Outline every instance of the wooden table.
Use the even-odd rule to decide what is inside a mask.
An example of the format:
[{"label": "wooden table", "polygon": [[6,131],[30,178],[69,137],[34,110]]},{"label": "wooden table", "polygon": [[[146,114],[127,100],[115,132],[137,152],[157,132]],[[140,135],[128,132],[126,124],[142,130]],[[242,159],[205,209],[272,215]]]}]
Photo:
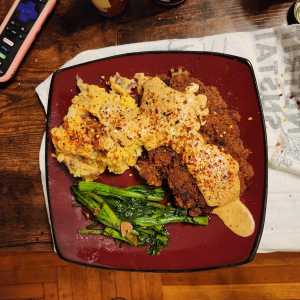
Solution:
[{"label": "wooden table", "polygon": [[[243,295],[243,299],[300,299],[300,254],[281,254],[259,255],[255,262],[240,268],[189,274],[168,274],[160,275],[117,273],[87,269],[81,275],[71,270],[83,269],[63,262],[51,254],[51,241],[44,203],[38,161],[38,154],[45,123],[45,115],[35,92],[35,87],[53,71],[76,54],[87,49],[127,43],[173,38],[197,37],[224,32],[251,30],[278,25],[286,23],[286,14],[293,1],[249,0],[187,0],[185,4],[177,8],[169,10],[156,6],[149,0],[132,0],[125,14],[119,18],[110,20],[100,17],[87,0],[61,0],[25,60],[13,81],[6,85],[0,87],[0,259],[0,299],[17,299],[19,294],[11,293],[16,288],[10,288],[11,284],[18,285],[17,292],[28,286],[37,294],[28,292],[23,298],[48,299],[66,299],[73,299],[69,292],[63,292],[72,284],[76,292],[85,287],[80,282],[87,282],[87,276],[92,276],[93,280],[88,285],[92,291],[99,289],[97,278],[102,277],[102,288],[109,287],[113,290],[112,294],[102,293],[102,298],[90,292],[88,299],[109,299],[116,295],[130,298],[129,291],[125,291],[122,282],[127,283],[131,280],[131,289],[132,299],[163,299],[170,299],[176,296],[179,299],[215,299],[219,297],[226,299],[240,299],[238,295]],[[13,0],[0,0],[0,19],[3,19]],[[73,291],[73,298],[87,299]],[[59,290],[52,295],[49,291],[52,286]],[[63,285],[67,280],[67,288]]]}]

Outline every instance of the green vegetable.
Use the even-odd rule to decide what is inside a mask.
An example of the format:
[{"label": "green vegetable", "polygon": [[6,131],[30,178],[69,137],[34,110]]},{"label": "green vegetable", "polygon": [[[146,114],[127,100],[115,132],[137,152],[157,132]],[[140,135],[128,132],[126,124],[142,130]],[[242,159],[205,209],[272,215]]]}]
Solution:
[{"label": "green vegetable", "polygon": [[138,200],[161,201],[164,197],[164,191],[160,188],[153,188],[146,186],[137,186],[126,188],[119,188],[96,182],[89,182],[81,181],[78,186],[79,190],[82,192],[94,192],[102,196],[106,196],[115,197],[122,199],[126,198],[130,198]]},{"label": "green vegetable", "polygon": [[208,225],[208,216],[189,217],[186,210],[162,205],[157,206],[155,205],[153,206],[151,202],[143,201],[135,201],[131,199],[124,201],[114,198],[107,198],[106,201],[121,219],[129,221],[136,225],[145,226],[155,226],[162,225],[170,223],[175,223],[182,222],[201,225]]},{"label": "green vegetable", "polygon": [[136,226],[137,230],[139,234],[138,236],[140,244],[140,246],[148,246],[148,253],[151,255],[156,255],[168,244],[169,236],[167,231],[164,227],[159,231],[155,230],[151,228],[147,228],[147,229],[140,227]]},{"label": "green vegetable", "polygon": [[116,188],[104,184],[92,182],[80,182],[78,186],[74,186],[72,190],[78,202],[90,211],[98,222],[105,225],[105,229],[97,228],[94,224],[85,228],[80,230],[80,234],[84,235],[91,234],[95,235],[100,234],[125,242],[133,246],[148,247],[148,253],[151,255],[157,255],[168,243],[169,235],[164,224],[183,222],[199,225],[208,225],[208,216],[189,217],[186,209],[175,208],[170,205],[165,206],[157,202],[164,198],[164,193],[162,189],[155,189],[145,186],[136,186],[128,188]]},{"label": "green vegetable", "polygon": [[157,216],[147,217],[142,217],[134,219],[133,222],[136,226],[137,225],[145,227],[151,226],[150,227],[157,225],[162,225],[172,223],[188,223],[202,225],[207,225],[208,223],[208,217],[206,216],[197,217],[191,218],[193,217],[171,215],[170,216],[156,217]]},{"label": "green vegetable", "polygon": [[[161,205],[157,206],[153,206],[151,202],[146,201],[142,200],[137,201],[133,199],[129,199],[123,200],[116,198],[107,197],[106,200],[107,202],[110,206],[116,213],[121,219],[131,221],[135,218],[140,217],[147,215],[153,215],[154,212],[159,213],[161,213],[161,211],[165,206]],[[159,203],[155,203],[153,204],[157,204]]]},{"label": "green vegetable", "polygon": [[[77,201],[92,212],[97,221],[103,224],[116,229],[119,230],[121,222],[121,221],[116,215],[112,209],[108,206],[100,196],[95,197],[95,195],[91,193],[89,194],[84,193],[80,193],[77,188],[73,187],[73,192],[76,197]],[[97,202],[93,199],[97,198]]]},{"label": "green vegetable", "polygon": [[118,240],[125,242],[133,246],[137,246],[137,243],[134,241],[125,237],[123,237],[119,231],[109,227],[106,227],[103,232],[103,236],[104,235],[108,237],[111,237]]},{"label": "green vegetable", "polygon": [[101,229],[93,229],[83,228],[79,230],[79,234],[82,235],[99,235],[103,234],[103,230]]}]

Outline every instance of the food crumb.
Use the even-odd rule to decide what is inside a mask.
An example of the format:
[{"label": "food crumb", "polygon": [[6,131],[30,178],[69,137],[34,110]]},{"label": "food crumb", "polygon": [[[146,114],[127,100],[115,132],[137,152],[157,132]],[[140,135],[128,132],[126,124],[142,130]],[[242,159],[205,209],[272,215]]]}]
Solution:
[{"label": "food crumb", "polygon": [[253,120],[253,117],[248,117],[249,122],[250,121]]}]

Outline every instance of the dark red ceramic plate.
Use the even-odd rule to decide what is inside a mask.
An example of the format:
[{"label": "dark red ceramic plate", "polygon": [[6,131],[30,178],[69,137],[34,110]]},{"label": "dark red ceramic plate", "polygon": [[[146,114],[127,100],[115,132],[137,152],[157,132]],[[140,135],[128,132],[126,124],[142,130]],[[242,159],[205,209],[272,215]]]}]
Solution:
[{"label": "dark red ceramic plate", "polygon": [[[253,70],[250,63],[246,60],[238,57],[202,52],[148,52],[144,53],[122,55],[95,61],[57,71],[54,75],[52,80],[48,113],[46,153],[48,194],[55,246],[61,258],[78,263],[114,269],[153,271],[190,271],[237,265],[251,261],[255,255],[262,232],[266,203],[267,177],[267,160],[265,131],[262,111]],[[129,77],[138,72],[144,72],[152,75],[166,72],[170,69],[178,66],[183,66],[192,72],[194,76],[199,78],[206,84],[216,86],[230,106],[238,110],[242,117],[240,125],[242,137],[245,143],[253,152],[250,159],[255,171],[254,182],[247,192],[241,197],[253,214],[256,224],[255,234],[248,238],[238,237],[228,230],[216,216],[212,216],[208,227],[199,227],[190,225],[176,224],[169,226],[170,240],[168,247],[162,251],[160,255],[154,257],[147,255],[145,249],[138,249],[124,245],[120,246],[111,240],[101,237],[82,237],[78,235],[78,229],[89,223],[82,214],[80,208],[74,206],[74,202],[70,190],[73,180],[64,166],[58,163],[51,155],[53,151],[49,133],[50,129],[61,124],[73,97],[77,91],[75,83],[77,74],[87,83],[98,83],[100,75],[110,75],[117,72]],[[139,179],[137,175],[130,176],[128,172],[122,176],[102,175],[102,181],[119,186],[125,186],[135,184]]]}]

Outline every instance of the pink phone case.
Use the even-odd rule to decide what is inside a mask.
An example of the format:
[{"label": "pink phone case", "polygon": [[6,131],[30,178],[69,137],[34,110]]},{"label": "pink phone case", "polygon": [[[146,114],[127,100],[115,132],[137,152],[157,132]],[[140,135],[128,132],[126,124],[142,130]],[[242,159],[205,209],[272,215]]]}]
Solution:
[{"label": "pink phone case", "polygon": [[[55,5],[57,0],[48,0],[47,4],[38,18],[35,22],[33,26],[23,42],[23,43],[16,55],[10,66],[4,75],[0,79],[0,83],[5,82],[12,78],[17,69],[22,61],[22,60],[32,44],[46,19],[53,9]],[[9,21],[15,10],[20,1],[21,0],[16,0],[9,11],[3,22],[0,26],[0,34],[1,34]]]}]

